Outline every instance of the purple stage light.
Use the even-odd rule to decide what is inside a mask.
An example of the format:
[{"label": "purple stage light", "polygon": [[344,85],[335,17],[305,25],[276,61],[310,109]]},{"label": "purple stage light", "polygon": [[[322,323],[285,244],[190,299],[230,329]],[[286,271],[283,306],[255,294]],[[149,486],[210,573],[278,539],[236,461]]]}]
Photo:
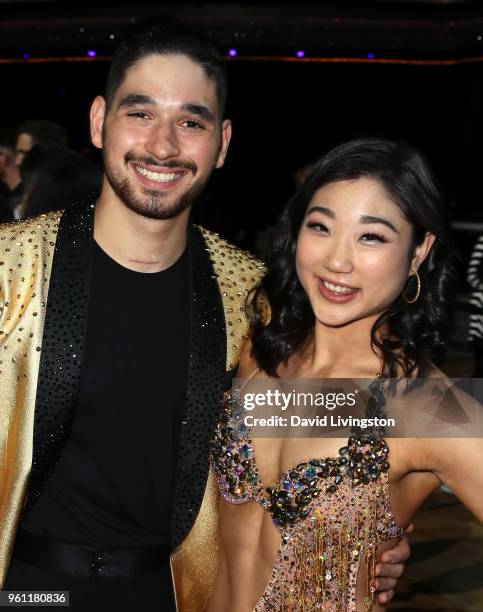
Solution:
[{"label": "purple stage light", "polygon": [[95,50],[88,50],[87,52],[87,56],[90,57],[96,57],[97,54]]},{"label": "purple stage light", "polygon": [[236,57],[238,53],[236,49],[229,49],[228,54],[231,57]]},{"label": "purple stage light", "polygon": [[296,53],[296,57],[301,58],[305,57],[305,51],[301,50],[298,50]]},{"label": "purple stage light", "polygon": [[31,57],[29,53],[24,53],[22,57],[24,58],[22,59],[30,59],[30,57]]},{"label": "purple stage light", "polygon": [[375,53],[370,52],[370,53],[367,54],[367,58],[370,59],[374,59],[376,57]]}]

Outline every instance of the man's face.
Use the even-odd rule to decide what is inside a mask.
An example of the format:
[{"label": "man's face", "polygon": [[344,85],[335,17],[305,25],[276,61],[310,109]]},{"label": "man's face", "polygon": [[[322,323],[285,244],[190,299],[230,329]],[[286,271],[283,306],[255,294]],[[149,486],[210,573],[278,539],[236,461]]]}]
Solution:
[{"label": "man's face", "polygon": [[183,55],[150,55],[140,61],[129,70],[115,95],[110,108],[106,115],[104,99],[96,97],[91,112],[91,129],[93,144],[103,149],[107,187],[130,209],[143,216],[156,219],[165,219],[175,217],[192,204],[203,188],[213,169],[223,165],[230,138],[230,123],[219,119],[216,86],[192,60]]},{"label": "man's face", "polygon": [[15,165],[19,167],[21,166],[26,155],[31,149],[33,145],[32,137],[26,133],[22,133],[18,135],[17,139],[15,155]]}]

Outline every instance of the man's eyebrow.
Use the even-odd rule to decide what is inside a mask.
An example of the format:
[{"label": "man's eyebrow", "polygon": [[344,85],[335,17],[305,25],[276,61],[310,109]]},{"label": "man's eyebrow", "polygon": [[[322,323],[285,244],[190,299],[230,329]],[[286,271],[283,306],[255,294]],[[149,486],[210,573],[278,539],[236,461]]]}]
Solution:
[{"label": "man's eyebrow", "polygon": [[213,113],[204,105],[196,103],[189,103],[189,102],[181,105],[180,109],[191,114],[197,115],[206,121],[212,123],[216,122]]},{"label": "man's eyebrow", "polygon": [[156,105],[155,99],[148,95],[142,94],[129,94],[122,99],[119,103],[118,108],[127,108],[132,107],[138,105]]},{"label": "man's eyebrow", "polygon": [[369,215],[365,215],[360,218],[360,222],[366,224],[371,224],[376,223],[383,224],[394,232],[398,234],[400,233],[393,224],[386,219],[382,217],[371,216]]}]

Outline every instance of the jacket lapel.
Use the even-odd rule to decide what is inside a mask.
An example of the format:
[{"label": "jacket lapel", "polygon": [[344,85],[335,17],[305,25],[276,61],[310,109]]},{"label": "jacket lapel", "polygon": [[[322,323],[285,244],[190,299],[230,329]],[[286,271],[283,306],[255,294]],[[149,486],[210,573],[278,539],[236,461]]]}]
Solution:
[{"label": "jacket lapel", "polygon": [[190,229],[188,242],[190,253],[192,287],[190,341],[186,397],[179,439],[179,448],[175,474],[173,504],[171,520],[171,539],[172,549],[176,548],[191,528],[200,507],[204,492],[208,473],[209,450],[225,387],[226,347],[226,332],[223,305],[217,280],[206,244],[199,230],[193,225]]},{"label": "jacket lapel", "polygon": [[77,401],[86,327],[94,208],[92,203],[68,207],[61,218],[54,253],[44,329],[35,409],[32,466],[27,497],[23,517],[27,515],[53,472],[62,454],[69,436]]}]

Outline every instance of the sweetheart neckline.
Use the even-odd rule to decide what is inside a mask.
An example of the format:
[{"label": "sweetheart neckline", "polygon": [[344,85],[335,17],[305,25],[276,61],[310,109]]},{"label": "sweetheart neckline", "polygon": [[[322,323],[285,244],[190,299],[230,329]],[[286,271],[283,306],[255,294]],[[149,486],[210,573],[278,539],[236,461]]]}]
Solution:
[{"label": "sweetheart neckline", "polygon": [[384,439],[371,432],[353,432],[347,440],[346,446],[340,447],[338,455],[319,458],[311,458],[299,462],[280,474],[272,485],[265,485],[262,478],[249,428],[245,424],[242,418],[243,411],[240,401],[240,387],[236,386],[226,396],[222,415],[216,429],[211,461],[227,501],[237,504],[255,501],[270,513],[275,523],[279,528],[296,522],[308,515],[313,500],[321,494],[331,495],[337,491],[340,485],[347,482],[354,487],[377,483],[381,475],[387,472],[390,466],[387,460],[389,449]]}]

